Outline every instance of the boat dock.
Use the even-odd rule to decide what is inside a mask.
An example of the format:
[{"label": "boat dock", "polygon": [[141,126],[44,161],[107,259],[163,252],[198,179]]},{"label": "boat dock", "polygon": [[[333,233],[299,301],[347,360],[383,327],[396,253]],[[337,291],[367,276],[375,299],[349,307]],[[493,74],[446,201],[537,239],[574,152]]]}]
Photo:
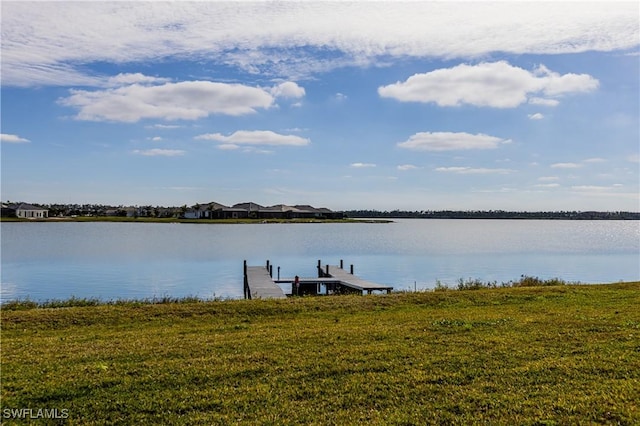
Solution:
[{"label": "boat dock", "polygon": [[353,265],[350,266],[350,271],[345,271],[342,259],[339,266],[324,265],[318,260],[317,269],[318,277],[308,277],[280,278],[279,267],[277,279],[273,279],[273,266],[268,260],[265,266],[248,266],[245,260],[244,265],[244,299],[263,298],[287,298],[287,295],[279,284],[291,284],[291,295],[298,295],[343,294],[347,293],[370,294],[375,291],[390,293],[393,287],[385,284],[380,284],[365,280],[355,275]]},{"label": "boat dock", "polygon": [[286,296],[282,289],[274,282],[271,275],[272,271],[270,270],[268,261],[266,266],[247,266],[246,260],[244,263],[244,295],[245,299],[260,298],[266,299],[271,298],[286,298]]},{"label": "boat dock", "polygon": [[[325,265],[324,271],[319,261],[318,266],[319,276],[329,277],[335,279],[338,286],[337,290],[344,293],[346,289],[358,291],[363,293],[372,294],[373,291],[383,291],[389,294],[393,288],[392,286],[371,282],[354,275],[353,270],[353,266],[352,264],[348,273],[343,266],[343,262],[341,259],[340,266],[335,266]],[[340,286],[344,287],[341,290]]]}]

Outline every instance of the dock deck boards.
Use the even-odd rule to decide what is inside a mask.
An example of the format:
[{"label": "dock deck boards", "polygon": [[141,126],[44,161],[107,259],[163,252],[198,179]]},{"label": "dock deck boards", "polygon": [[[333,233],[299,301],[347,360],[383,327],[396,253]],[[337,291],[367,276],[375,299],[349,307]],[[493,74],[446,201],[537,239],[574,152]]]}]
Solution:
[{"label": "dock deck boards", "polygon": [[251,299],[287,298],[282,289],[276,284],[270,275],[268,270],[263,266],[255,266],[253,267],[247,267],[247,282],[249,289]]},{"label": "dock deck boards", "polygon": [[391,286],[370,282],[350,273],[336,265],[333,266],[329,265],[329,275],[338,280],[344,285],[358,290],[370,292],[373,291],[385,291],[389,292],[394,288]]}]

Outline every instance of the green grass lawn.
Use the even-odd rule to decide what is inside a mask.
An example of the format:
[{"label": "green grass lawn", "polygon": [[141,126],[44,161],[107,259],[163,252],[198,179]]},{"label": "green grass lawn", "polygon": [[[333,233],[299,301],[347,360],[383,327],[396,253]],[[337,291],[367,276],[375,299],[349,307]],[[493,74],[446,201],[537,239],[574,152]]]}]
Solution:
[{"label": "green grass lawn", "polygon": [[565,425],[584,424],[640,424],[640,283],[602,285],[576,285],[391,294],[382,296],[352,296],[151,304],[125,303],[99,306],[2,310],[2,329],[2,421],[12,425],[8,410],[24,408],[62,411],[69,417],[55,421],[72,424],[417,424]]}]

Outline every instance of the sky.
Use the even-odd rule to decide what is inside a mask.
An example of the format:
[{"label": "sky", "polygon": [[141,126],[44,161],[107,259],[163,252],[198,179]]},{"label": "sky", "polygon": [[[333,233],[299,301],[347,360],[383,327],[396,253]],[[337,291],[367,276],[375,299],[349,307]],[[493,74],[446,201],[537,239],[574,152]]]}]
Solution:
[{"label": "sky", "polygon": [[285,1],[263,2],[131,2],[1,1],[1,200],[41,203],[177,206],[215,201],[227,205],[250,201],[265,205],[306,204],[338,210],[497,210],[538,211],[561,210],[640,211],[640,4],[636,2],[371,2]]}]

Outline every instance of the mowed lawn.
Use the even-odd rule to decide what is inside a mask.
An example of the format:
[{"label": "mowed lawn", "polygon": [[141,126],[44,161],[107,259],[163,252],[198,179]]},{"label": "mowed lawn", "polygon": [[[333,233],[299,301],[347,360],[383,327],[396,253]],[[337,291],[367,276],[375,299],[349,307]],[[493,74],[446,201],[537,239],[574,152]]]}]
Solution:
[{"label": "mowed lawn", "polygon": [[1,310],[2,420],[5,424],[25,422],[9,417],[13,409],[56,410],[67,418],[36,421],[76,424],[354,424],[476,424],[509,425],[640,424],[640,283],[440,291],[370,296],[334,296],[280,300],[224,301],[155,304],[129,303],[96,306],[16,310]]}]

